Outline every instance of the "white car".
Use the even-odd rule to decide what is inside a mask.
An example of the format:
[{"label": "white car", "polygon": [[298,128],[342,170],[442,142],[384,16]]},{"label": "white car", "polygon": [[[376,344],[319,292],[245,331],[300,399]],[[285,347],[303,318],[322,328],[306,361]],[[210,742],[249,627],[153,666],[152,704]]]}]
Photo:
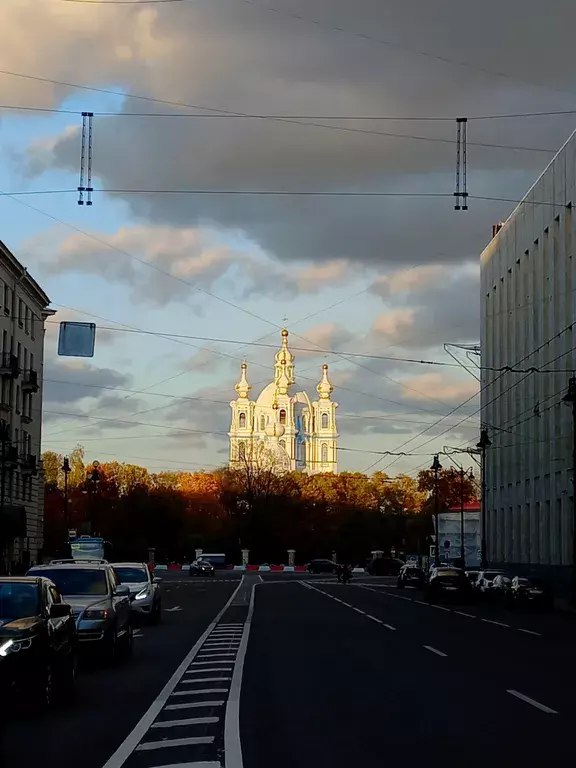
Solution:
[{"label": "white car", "polygon": [[112,563],[113,568],[120,583],[129,587],[130,591],[130,604],[132,615],[136,618],[144,618],[154,625],[162,621],[162,597],[160,587],[161,578],[152,576],[146,563],[128,562],[121,563]]}]

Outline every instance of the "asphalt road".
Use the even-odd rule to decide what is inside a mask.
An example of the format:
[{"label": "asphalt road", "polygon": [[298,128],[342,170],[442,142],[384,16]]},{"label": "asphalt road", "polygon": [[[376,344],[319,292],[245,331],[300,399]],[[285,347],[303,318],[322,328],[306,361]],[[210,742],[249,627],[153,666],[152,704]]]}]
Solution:
[{"label": "asphalt road", "polygon": [[351,585],[339,585],[331,578],[272,574],[227,574],[211,579],[192,579],[178,573],[164,576],[165,623],[158,627],[143,627],[138,631],[133,658],[112,668],[87,665],[79,679],[76,701],[38,719],[13,713],[3,723],[0,764],[30,768],[45,764],[68,768],[154,768],[181,765],[191,768],[304,768],[322,766],[381,765],[389,760],[451,764],[459,767],[548,766],[572,753],[571,725],[576,716],[574,655],[576,623],[572,616],[510,612],[491,605],[430,607],[417,591],[393,589],[389,580],[358,576]]}]

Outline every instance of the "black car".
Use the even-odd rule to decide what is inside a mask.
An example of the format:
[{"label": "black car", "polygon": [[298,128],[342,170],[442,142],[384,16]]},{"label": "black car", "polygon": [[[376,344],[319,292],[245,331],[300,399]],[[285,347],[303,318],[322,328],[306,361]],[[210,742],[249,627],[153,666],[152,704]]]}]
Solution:
[{"label": "black car", "polygon": [[425,573],[423,569],[416,565],[409,565],[407,564],[402,567],[398,575],[397,586],[399,589],[408,586],[412,586],[418,588],[423,588],[425,584]]},{"label": "black car", "polygon": [[430,602],[443,601],[470,602],[473,598],[473,590],[469,580],[464,571],[454,568],[434,568],[430,573],[425,591],[426,599]]},{"label": "black car", "polygon": [[198,559],[190,565],[189,574],[191,576],[215,576],[215,569],[213,565],[207,560],[202,559]]},{"label": "black car", "polygon": [[546,609],[551,609],[554,603],[553,596],[547,585],[542,580],[534,578],[514,577],[508,591],[508,603],[511,607],[516,605],[523,607],[536,607]]},{"label": "black car", "polygon": [[66,604],[52,581],[39,577],[0,577],[0,690],[7,701],[11,693],[23,694],[27,705],[42,708],[50,706],[58,695],[69,695],[73,691],[76,674],[76,629],[71,607]]},{"label": "black car", "polygon": [[328,573],[335,573],[338,566],[338,564],[331,560],[327,559],[318,558],[313,560],[307,565],[307,569],[309,573],[313,574]]}]

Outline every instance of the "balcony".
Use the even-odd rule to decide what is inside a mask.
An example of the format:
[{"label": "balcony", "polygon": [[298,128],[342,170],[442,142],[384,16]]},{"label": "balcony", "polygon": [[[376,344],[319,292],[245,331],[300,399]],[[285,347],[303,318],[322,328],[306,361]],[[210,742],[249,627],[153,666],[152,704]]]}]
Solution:
[{"label": "balcony", "polygon": [[16,379],[20,374],[20,368],[17,357],[10,353],[4,353],[0,354],[0,377],[7,379]]},{"label": "balcony", "polygon": [[3,450],[2,463],[6,469],[13,469],[17,467],[19,458],[18,454],[18,450],[15,446],[6,445]]},{"label": "balcony", "polygon": [[31,369],[24,372],[22,381],[21,386],[23,392],[33,392],[35,393],[39,391],[38,375],[37,371]]},{"label": "balcony", "polygon": [[22,474],[33,475],[37,474],[38,468],[37,463],[37,459],[36,455],[32,454],[24,454],[20,456],[21,468]]},{"label": "balcony", "polygon": [[33,418],[30,411],[29,413],[22,412],[20,415],[21,421],[24,424],[30,424],[33,420]]}]

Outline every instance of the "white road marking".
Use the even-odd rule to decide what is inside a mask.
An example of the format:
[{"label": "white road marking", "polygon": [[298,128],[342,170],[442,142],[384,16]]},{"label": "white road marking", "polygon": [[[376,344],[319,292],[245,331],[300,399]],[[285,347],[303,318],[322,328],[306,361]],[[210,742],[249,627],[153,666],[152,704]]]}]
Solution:
[{"label": "white road marking", "polygon": [[167,612],[175,612],[180,611],[183,609],[179,606],[173,606],[175,607],[168,608],[164,608],[164,611]]},{"label": "white road marking", "polygon": [[232,656],[232,657],[236,656],[236,652],[204,652],[198,655],[198,659],[209,659],[216,660],[222,657],[228,657]]},{"label": "white road marking", "polygon": [[233,601],[237,593],[241,588],[244,580],[243,576],[238,585],[227,602],[179,665],[154,701],[130,733],[107,761],[102,768],[121,768],[129,757],[135,750],[139,743],[155,720],[184,675],[190,664],[195,658],[207,638],[214,629]]},{"label": "white road marking", "polygon": [[186,718],[168,721],[159,721],[153,724],[150,728],[169,728],[173,727],[197,725],[212,724],[217,722],[221,719],[215,716],[214,717]]},{"label": "white road marking", "polygon": [[517,628],[518,630],[519,631],[532,635],[541,637],[542,635],[541,633],[529,630],[522,628]]},{"label": "white road marking", "polygon": [[[209,665],[215,663],[212,661],[194,661],[189,667],[204,666]],[[231,667],[233,666],[233,662],[231,661],[223,661],[222,664],[227,665]]]},{"label": "white road marking", "polygon": [[206,678],[197,678],[194,680],[182,680],[180,684],[188,685],[196,683],[216,682],[220,682],[229,681],[233,678],[229,677],[210,677]]},{"label": "white road marking", "polygon": [[422,601],[414,599],[412,602],[429,607],[430,605],[430,604],[424,601]]},{"label": "white road marking", "polygon": [[154,768],[222,768],[221,763],[216,761],[201,761],[190,763],[190,762],[174,764],[158,766]]},{"label": "white road marking", "polygon": [[[228,666],[224,667],[220,666],[218,667],[213,667],[187,671],[184,675],[193,675],[209,673],[216,672],[232,672],[232,666]],[[182,680],[182,683],[187,683],[191,681]]]},{"label": "white road marking", "polygon": [[165,709],[171,711],[187,709],[196,708],[221,706],[225,703],[224,700],[218,700],[214,701],[190,702],[179,704],[174,704],[166,705]]},{"label": "white road marking", "polygon": [[241,743],[239,718],[240,708],[240,699],[245,658],[248,644],[254,610],[256,583],[251,590],[248,612],[244,625],[242,638],[235,665],[226,708],[224,732],[224,751],[226,763],[226,768],[243,768],[243,760]]},{"label": "white road marking", "polygon": [[158,741],[156,742],[145,742],[137,746],[135,751],[147,751],[171,747],[175,747],[202,744],[210,744],[214,742],[214,736],[204,736],[200,737],[193,737]]},{"label": "white road marking", "polygon": [[433,604],[429,604],[429,607],[433,608],[447,612],[451,612],[451,609],[447,608],[443,606]]},{"label": "white road marking", "polygon": [[477,618],[475,615],[467,613],[462,611],[454,610],[454,613],[465,617],[474,619]]},{"label": "white road marking", "polygon": [[330,598],[335,601],[345,606],[354,610],[372,620],[382,625],[388,629],[396,632],[396,628],[388,624],[386,624],[382,621],[371,615],[344,601],[309,584],[305,584],[301,582],[303,586],[308,586],[308,588]]},{"label": "white road marking", "polygon": [[537,708],[546,713],[553,714],[558,714],[557,711],[517,691],[512,689],[508,689],[507,692],[508,693],[533,706]]},{"label": "white road marking", "polygon": [[439,656],[443,657],[447,657],[447,654],[444,653],[433,647],[426,645],[422,646],[428,650]]},{"label": "white road marking", "polygon": [[153,768],[222,768],[221,763],[216,761],[201,761],[190,763],[190,762],[174,764],[158,766]]},{"label": "white road marking", "polygon": [[220,693],[228,693],[228,688],[204,688],[202,689],[189,690],[177,692],[171,695],[200,695]]},{"label": "white road marking", "polygon": [[491,624],[508,628],[510,628],[510,625],[508,624],[484,618],[480,619],[485,623],[489,623]]},{"label": "white road marking", "polygon": [[239,641],[233,640],[224,643],[220,642],[216,643],[205,643],[203,647],[204,649],[208,649],[213,650],[219,648],[230,648],[235,645],[239,645]]},{"label": "white road marking", "polygon": [[135,629],[133,632],[133,638],[137,638],[142,637],[144,636],[141,630],[139,629]]}]

